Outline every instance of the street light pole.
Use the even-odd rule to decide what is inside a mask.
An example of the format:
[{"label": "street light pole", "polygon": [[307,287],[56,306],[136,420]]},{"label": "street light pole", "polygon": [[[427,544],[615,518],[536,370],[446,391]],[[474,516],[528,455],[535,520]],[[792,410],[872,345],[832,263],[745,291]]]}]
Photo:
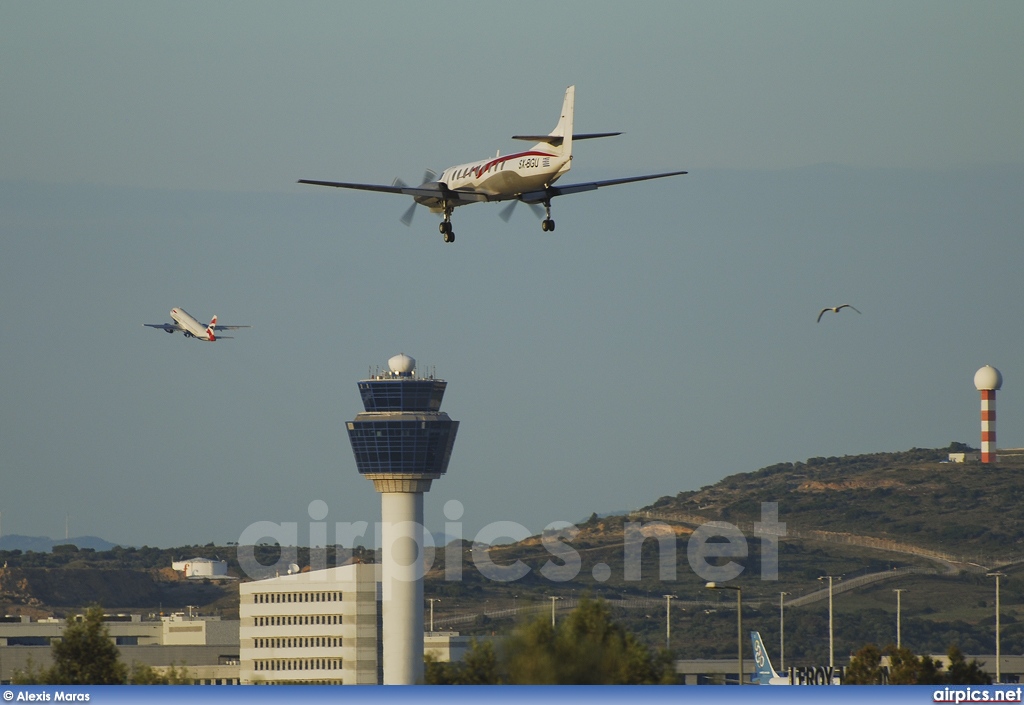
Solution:
[{"label": "street light pole", "polygon": [[1000,632],[1000,577],[1006,577],[1006,574],[1001,572],[992,572],[985,574],[989,577],[995,577],[996,581],[996,605],[995,610],[996,621],[995,625],[996,645],[996,683],[1001,683],[1001,655]]},{"label": "street light pole", "polygon": [[830,668],[834,668],[834,637],[833,604],[833,578],[841,580],[842,576],[837,576],[828,575],[818,577],[819,582],[827,578],[828,582],[829,600],[829,644],[830,660],[829,662]]},{"label": "street light pole", "polygon": [[907,590],[906,589],[900,588],[892,590],[897,594],[897,649],[901,648],[901,593]]},{"label": "street light pole", "polygon": [[555,629],[555,602],[563,598],[555,596],[550,596],[552,612],[551,610],[551,620],[552,628]]},{"label": "street light pole", "polygon": [[666,600],[666,650],[670,649],[670,637],[671,631],[670,622],[671,600],[676,598],[676,596],[667,594],[663,596]]},{"label": "street light pole", "polygon": [[743,670],[743,638],[742,615],[742,592],[739,586],[720,585],[715,582],[707,582],[705,588],[715,590],[732,590],[736,591],[737,597],[737,613],[738,635],[738,685],[744,685]]},{"label": "street light pole", "polygon": [[429,617],[429,630],[432,634],[434,631],[434,603],[440,601],[440,598],[427,598],[430,604]]},{"label": "street light pole", "polygon": [[784,597],[790,593],[787,592],[780,592],[780,599],[779,603],[780,611],[780,671],[785,672],[785,652],[784,629]]}]

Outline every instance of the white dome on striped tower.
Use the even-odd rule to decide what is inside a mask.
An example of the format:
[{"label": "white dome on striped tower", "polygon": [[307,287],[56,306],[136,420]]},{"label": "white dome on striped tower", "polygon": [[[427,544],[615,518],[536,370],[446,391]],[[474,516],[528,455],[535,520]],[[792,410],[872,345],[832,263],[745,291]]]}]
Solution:
[{"label": "white dome on striped tower", "polygon": [[978,370],[974,377],[974,384],[978,390],[1000,390],[1002,383],[1002,376],[999,370],[990,365],[986,365]]}]

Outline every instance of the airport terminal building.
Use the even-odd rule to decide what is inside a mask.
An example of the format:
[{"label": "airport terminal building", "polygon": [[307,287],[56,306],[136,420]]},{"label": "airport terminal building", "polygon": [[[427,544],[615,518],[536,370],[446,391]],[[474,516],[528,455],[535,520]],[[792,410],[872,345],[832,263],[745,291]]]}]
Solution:
[{"label": "airport terminal building", "polygon": [[379,586],[379,566],[371,564],[354,564],[324,570],[303,572],[240,584],[239,633],[240,655],[239,681],[243,684],[377,684],[382,681],[381,632],[382,627]]}]

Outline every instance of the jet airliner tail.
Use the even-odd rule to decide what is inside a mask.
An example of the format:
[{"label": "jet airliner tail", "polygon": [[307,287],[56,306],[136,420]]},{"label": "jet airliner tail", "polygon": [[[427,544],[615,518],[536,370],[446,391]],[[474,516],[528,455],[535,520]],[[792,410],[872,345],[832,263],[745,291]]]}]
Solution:
[{"label": "jet airliner tail", "polygon": [[756,671],[754,675],[758,683],[762,685],[775,685],[788,684],[788,679],[778,674],[773,667],[768,656],[759,632],[751,630],[750,634],[752,642],[755,665]]}]

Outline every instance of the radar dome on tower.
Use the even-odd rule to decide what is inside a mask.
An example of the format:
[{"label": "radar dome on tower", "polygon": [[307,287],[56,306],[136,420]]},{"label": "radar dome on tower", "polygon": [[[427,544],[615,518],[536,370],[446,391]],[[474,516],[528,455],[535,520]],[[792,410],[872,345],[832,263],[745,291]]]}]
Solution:
[{"label": "radar dome on tower", "polygon": [[986,365],[978,370],[974,377],[974,384],[978,390],[1000,390],[1002,382],[1002,376],[999,370],[989,365]]},{"label": "radar dome on tower", "polygon": [[414,372],[416,364],[415,359],[403,353],[391,357],[388,361],[389,368],[393,374],[401,376],[409,376]]}]

